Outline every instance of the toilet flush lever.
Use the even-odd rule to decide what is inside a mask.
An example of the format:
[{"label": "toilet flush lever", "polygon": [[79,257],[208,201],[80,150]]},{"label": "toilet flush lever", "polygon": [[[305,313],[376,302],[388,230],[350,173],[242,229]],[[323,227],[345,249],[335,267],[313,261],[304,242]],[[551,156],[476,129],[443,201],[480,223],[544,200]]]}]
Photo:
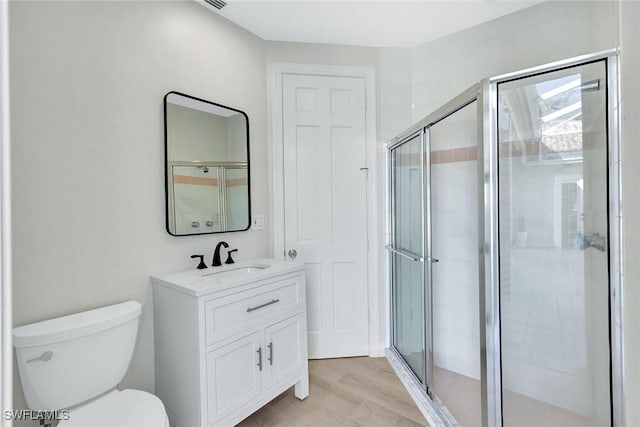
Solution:
[{"label": "toilet flush lever", "polygon": [[52,358],[53,354],[53,352],[51,351],[46,351],[40,356],[29,360],[28,359],[26,363],[30,363],[36,361],[48,361]]}]

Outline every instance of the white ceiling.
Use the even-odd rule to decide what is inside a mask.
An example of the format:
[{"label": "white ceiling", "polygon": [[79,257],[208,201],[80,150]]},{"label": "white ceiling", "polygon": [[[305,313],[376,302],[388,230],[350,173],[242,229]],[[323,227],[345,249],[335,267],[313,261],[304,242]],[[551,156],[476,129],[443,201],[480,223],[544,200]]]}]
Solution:
[{"label": "white ceiling", "polygon": [[226,0],[228,4],[220,11],[210,6],[206,6],[247,30],[266,40],[337,44],[382,47],[412,47],[539,3],[544,0],[393,0],[381,1],[359,0],[296,0],[282,1],[260,0]]}]

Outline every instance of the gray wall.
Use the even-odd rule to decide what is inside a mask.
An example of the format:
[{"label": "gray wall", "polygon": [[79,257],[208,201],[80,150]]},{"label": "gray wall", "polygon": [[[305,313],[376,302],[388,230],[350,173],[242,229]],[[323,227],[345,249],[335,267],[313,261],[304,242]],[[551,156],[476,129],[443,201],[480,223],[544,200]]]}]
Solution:
[{"label": "gray wall", "polygon": [[624,1],[621,5],[620,21],[621,35],[621,58],[622,146],[623,204],[623,247],[625,260],[623,268],[624,292],[624,327],[626,332],[624,337],[625,353],[626,402],[627,426],[640,426],[640,352],[640,334],[638,330],[640,323],[640,312],[638,308],[640,301],[640,218],[640,199],[637,188],[640,181],[640,168],[635,163],[640,157],[640,78],[640,2]]},{"label": "gray wall", "polygon": [[479,25],[439,39],[413,49],[412,58],[413,88],[412,92],[413,116],[415,122],[443,104],[456,95],[482,79],[584,54],[618,47],[618,2],[580,1],[549,1]]},{"label": "gray wall", "polygon": [[[19,325],[130,299],[145,303],[138,343],[124,386],[153,391],[153,327],[149,274],[192,267],[191,253],[204,253],[209,258],[216,242],[223,239],[239,249],[238,260],[272,255],[270,183],[271,179],[270,104],[267,99],[272,62],[312,63],[379,67],[378,48],[265,42],[191,1],[168,2],[13,2],[10,9],[13,133],[14,251],[14,325]],[[172,89],[245,111],[250,119],[252,213],[265,215],[265,230],[197,237],[170,237],[164,229],[164,194],[162,97]],[[15,408],[26,407],[19,380],[15,371]]]},{"label": "gray wall", "polygon": [[[154,391],[153,330],[149,275],[193,266],[190,254],[205,254],[209,261],[216,242],[223,239],[239,249],[238,260],[271,255],[268,219],[265,230],[196,237],[172,237],[165,232],[163,133],[163,95],[174,90],[246,111],[250,120],[253,212],[269,216],[266,130],[265,43],[194,2],[153,2],[11,2],[10,11],[13,189],[14,325],[22,324],[131,299],[145,303],[138,345],[124,385]],[[25,407],[17,371],[14,390],[15,408]]]}]

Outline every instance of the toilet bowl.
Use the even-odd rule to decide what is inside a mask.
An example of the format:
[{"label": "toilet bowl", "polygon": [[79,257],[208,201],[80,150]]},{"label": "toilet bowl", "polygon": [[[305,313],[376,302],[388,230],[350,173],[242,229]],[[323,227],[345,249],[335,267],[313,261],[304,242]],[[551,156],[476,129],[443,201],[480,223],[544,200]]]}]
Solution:
[{"label": "toilet bowl", "polygon": [[144,391],[128,389],[120,391],[115,388],[125,375],[133,353],[141,310],[141,305],[133,300],[123,303],[19,327],[13,330],[13,339],[16,350],[19,374],[29,409],[41,411],[66,411],[58,427],[168,427],[169,423],[164,406],[156,396]]},{"label": "toilet bowl", "polygon": [[137,390],[127,389],[122,391],[114,390],[88,404],[69,410],[68,419],[59,422],[58,427],[84,427],[88,426],[97,427],[170,427],[162,402],[155,396],[149,393]]}]

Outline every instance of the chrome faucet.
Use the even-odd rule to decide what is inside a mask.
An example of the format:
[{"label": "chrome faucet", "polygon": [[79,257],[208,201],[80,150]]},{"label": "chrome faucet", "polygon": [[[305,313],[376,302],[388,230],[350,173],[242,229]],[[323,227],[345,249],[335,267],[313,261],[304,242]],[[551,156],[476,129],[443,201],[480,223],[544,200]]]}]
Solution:
[{"label": "chrome faucet", "polygon": [[222,245],[225,249],[229,247],[228,243],[224,241],[222,241],[217,244],[215,248],[213,257],[212,266],[216,267],[217,266],[221,266],[222,264],[220,256],[220,252]]}]

